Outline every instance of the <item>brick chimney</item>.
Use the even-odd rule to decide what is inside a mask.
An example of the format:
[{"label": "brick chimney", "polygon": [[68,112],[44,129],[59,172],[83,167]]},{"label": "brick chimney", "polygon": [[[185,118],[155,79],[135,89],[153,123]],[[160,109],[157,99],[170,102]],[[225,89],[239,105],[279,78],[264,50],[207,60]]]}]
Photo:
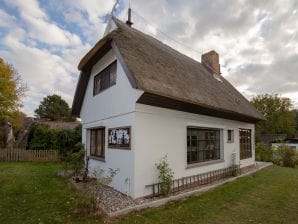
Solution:
[{"label": "brick chimney", "polygon": [[220,72],[219,56],[217,52],[213,50],[206,53],[201,56],[201,63],[209,69],[213,71],[212,72],[218,75],[222,74]]}]

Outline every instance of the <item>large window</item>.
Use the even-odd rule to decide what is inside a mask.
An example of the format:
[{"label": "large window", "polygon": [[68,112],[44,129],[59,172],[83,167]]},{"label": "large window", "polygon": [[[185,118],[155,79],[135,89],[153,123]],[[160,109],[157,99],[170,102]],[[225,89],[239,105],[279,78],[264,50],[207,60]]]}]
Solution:
[{"label": "large window", "polygon": [[240,159],[252,158],[252,147],[251,140],[252,142],[251,135],[251,130],[249,129],[241,129],[239,130],[240,146]]},{"label": "large window", "polygon": [[94,84],[93,95],[96,95],[102,91],[116,84],[116,78],[117,62],[115,61],[94,77]]},{"label": "large window", "polygon": [[103,128],[100,128],[96,129],[90,129],[90,154],[91,156],[104,158],[105,152],[105,129]]},{"label": "large window", "polygon": [[187,163],[190,164],[195,163],[212,160],[216,160],[220,159],[220,130],[218,129],[214,129],[196,128],[191,127],[187,128]]}]

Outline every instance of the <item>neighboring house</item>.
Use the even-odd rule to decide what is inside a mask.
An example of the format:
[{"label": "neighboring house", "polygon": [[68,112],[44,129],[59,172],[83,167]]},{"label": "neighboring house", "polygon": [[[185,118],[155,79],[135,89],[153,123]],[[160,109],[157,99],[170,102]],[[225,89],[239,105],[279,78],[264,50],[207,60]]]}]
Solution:
[{"label": "neighboring house", "polygon": [[272,146],[278,147],[279,146],[283,145],[287,145],[291,147],[292,148],[296,149],[298,152],[298,138],[288,138],[290,139],[286,139],[282,141],[276,141],[272,142]]},{"label": "neighboring house", "polygon": [[120,170],[113,180],[112,187],[135,198],[141,197],[152,193],[152,189],[145,186],[158,182],[158,174],[155,166],[166,154],[170,165],[174,172],[174,178],[184,177],[232,166],[232,154],[236,153],[236,162],[243,167],[255,166],[254,123],[265,118],[220,74],[218,54],[214,51],[204,54],[200,63],[182,54],[152,37],[145,34],[112,17],[107,27],[106,35],[83,57],[78,67],[81,72],[75,94],[72,110],[73,114],[82,118],[83,131],[82,135],[89,161],[89,169],[90,173],[99,168],[111,168]]},{"label": "neighboring house", "polygon": [[38,119],[34,122],[36,122],[36,124],[42,124],[47,125],[52,129],[75,129],[78,125],[82,124],[78,121],[72,121],[68,122],[64,121],[53,121],[42,119]]}]

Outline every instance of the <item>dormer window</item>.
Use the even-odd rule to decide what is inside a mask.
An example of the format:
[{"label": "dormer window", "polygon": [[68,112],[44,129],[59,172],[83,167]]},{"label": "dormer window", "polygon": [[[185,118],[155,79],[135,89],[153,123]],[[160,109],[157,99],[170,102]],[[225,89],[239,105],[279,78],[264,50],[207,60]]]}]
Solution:
[{"label": "dormer window", "polygon": [[114,61],[113,63],[108,66],[94,77],[94,85],[93,94],[94,96],[98,94],[104,90],[116,84],[116,77],[117,65],[117,61]]}]

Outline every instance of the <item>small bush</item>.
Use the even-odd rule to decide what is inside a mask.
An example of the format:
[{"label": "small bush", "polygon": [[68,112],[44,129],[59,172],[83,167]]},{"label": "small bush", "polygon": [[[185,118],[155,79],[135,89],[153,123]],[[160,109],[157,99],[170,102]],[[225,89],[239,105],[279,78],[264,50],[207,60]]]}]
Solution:
[{"label": "small bush", "polygon": [[113,179],[119,171],[118,167],[117,169],[115,169],[109,168],[107,172],[104,171],[106,170],[99,168],[101,169],[95,170],[93,170],[93,175],[96,179],[96,187],[99,188],[103,186],[104,185],[110,185],[112,183]]},{"label": "small bush", "polygon": [[167,160],[167,156],[164,156],[160,162],[156,164],[155,164],[159,174],[158,178],[160,183],[160,193],[164,195],[167,195],[170,191],[173,180],[173,177],[174,173],[170,167],[168,162]]},{"label": "small bush", "polygon": [[42,150],[42,149],[46,150],[53,149],[57,149],[57,131],[53,129],[51,129],[48,125],[40,124],[39,124],[34,126],[30,133],[28,141],[28,148],[32,150]]},{"label": "small bush", "polygon": [[291,146],[284,145],[282,145],[277,148],[274,158],[274,162],[279,165],[281,165],[287,167],[292,167],[294,168],[297,162],[297,153],[295,149],[290,147]]},{"label": "small bush", "polygon": [[74,171],[74,175],[77,176],[80,174],[84,167],[85,162],[84,159],[85,153],[84,148],[81,143],[80,146],[76,146],[81,148],[79,151],[75,152],[69,153],[67,161],[68,163],[69,168],[73,170]]},{"label": "small bush", "polygon": [[266,145],[262,143],[256,143],[255,151],[256,155],[256,160],[258,161],[262,161],[269,162],[273,161],[273,149],[268,147],[266,147]]},{"label": "small bush", "polygon": [[57,132],[57,148],[59,149],[59,153],[61,157],[62,161],[64,161],[66,160],[69,153],[76,152],[80,151],[80,147],[79,149],[76,144],[81,143],[81,137],[82,127],[83,126],[79,125],[74,129],[58,129]]}]

